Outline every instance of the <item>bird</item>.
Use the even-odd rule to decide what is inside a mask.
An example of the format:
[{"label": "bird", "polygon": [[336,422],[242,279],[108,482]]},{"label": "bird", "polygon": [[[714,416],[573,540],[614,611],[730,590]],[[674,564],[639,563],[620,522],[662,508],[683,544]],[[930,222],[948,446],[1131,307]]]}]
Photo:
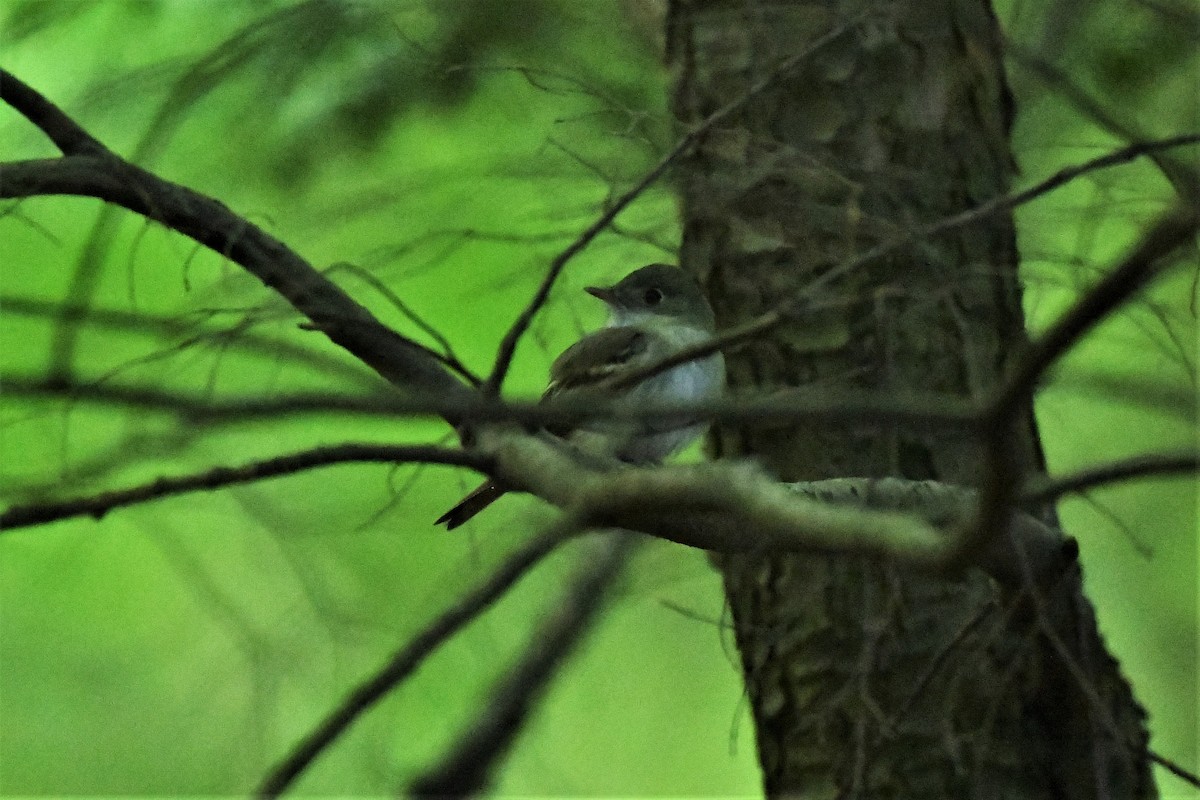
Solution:
[{"label": "bird", "polygon": [[[583,400],[594,398],[634,409],[653,404],[700,402],[721,396],[725,381],[724,359],[720,352],[681,364],[626,386],[612,387],[606,384],[713,337],[716,328],[713,310],[698,282],[674,265],[655,263],[635,270],[612,286],[584,288],[586,292],[604,302],[609,314],[606,326],[582,337],[567,349],[551,364],[549,384],[541,400],[556,398]],[[683,449],[707,430],[709,422],[690,417],[654,420],[589,420],[572,427],[549,430],[583,451],[638,465],[654,465]],[[488,479],[435,521],[451,531],[471,519],[508,490],[500,483]]]}]

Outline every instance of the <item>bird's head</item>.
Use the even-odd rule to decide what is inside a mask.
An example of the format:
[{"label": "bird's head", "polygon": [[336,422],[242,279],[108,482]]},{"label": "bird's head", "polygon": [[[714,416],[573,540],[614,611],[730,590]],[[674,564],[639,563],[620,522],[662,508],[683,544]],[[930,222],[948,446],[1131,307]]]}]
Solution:
[{"label": "bird's head", "polygon": [[588,287],[584,290],[605,302],[610,312],[612,325],[634,325],[648,321],[684,324],[711,332],[715,326],[713,311],[699,284],[679,268],[665,264],[652,264],[632,272],[616,284],[606,287]]}]

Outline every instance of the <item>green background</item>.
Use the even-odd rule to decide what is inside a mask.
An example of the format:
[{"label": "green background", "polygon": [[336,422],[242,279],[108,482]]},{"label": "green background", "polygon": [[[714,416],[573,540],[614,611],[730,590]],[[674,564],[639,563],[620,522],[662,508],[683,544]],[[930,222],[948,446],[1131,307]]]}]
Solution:
[{"label": "green background", "polygon": [[[468,365],[486,372],[497,343],[553,257],[670,144],[666,71],[655,61],[653,24],[611,2],[256,3],[242,2],[0,2],[0,63],[57,102],[109,146],[168,178],[220,199],[324,268],[389,324],[429,341],[364,275],[370,274],[445,333]],[[521,497],[452,535],[428,524],[474,481],[458,470],[353,464],[214,493],[191,495],[0,536],[0,793],[243,793],[330,705],[529,535],[551,512]],[[75,358],[78,379],[110,385],[145,385],[207,399],[284,396],[299,390],[372,392],[379,384],[315,334],[303,331],[283,303],[219,256],[133,216],[82,199],[40,198],[0,208],[0,365],[6,375],[41,376],[50,362],[53,320],[5,306],[15,298],[60,303],[93,230],[106,230],[93,306],[186,321],[187,333],[162,336],[143,326],[85,326]],[[699,553],[656,543],[643,549],[601,624],[561,675],[500,774],[499,793],[539,794],[759,795],[753,737],[717,579]],[[1197,494],[1195,477],[1139,481],[1062,504],[1065,525],[1081,542],[1090,594],[1109,642],[1150,713],[1155,748],[1187,767],[1197,768]],[[247,420],[197,421],[171,412],[2,394],[0,481],[6,502],[82,493],[341,441],[420,442],[447,437],[445,425],[366,415],[304,413]],[[1196,263],[1173,272],[1079,346],[1040,397],[1038,411],[1053,471],[1063,472],[1127,455],[1196,446]],[[456,738],[557,595],[575,555],[559,552],[353,728],[299,784],[309,793],[391,792]],[[1076,81],[1153,137],[1200,129],[1193,97],[1198,61],[1183,29],[1135,2],[1103,2],[1054,29],[1041,4],[1013,3],[998,9],[1015,39],[1056,52]],[[1018,212],[1031,326],[1046,326],[1121,253],[1170,198],[1169,188],[1150,164],[1141,162],[1087,176]],[[537,395],[550,359],[601,314],[580,287],[671,256],[678,237],[675,204],[665,186],[647,193],[571,265],[521,349],[508,387],[516,395]],[[1027,71],[1011,67],[1019,113],[1014,142],[1024,184],[1121,145]],[[0,160],[56,156],[44,137],[7,108],[0,108]],[[248,344],[239,329],[290,341],[316,354],[312,360]],[[1181,783],[1165,779],[1164,796],[1188,797]]]}]

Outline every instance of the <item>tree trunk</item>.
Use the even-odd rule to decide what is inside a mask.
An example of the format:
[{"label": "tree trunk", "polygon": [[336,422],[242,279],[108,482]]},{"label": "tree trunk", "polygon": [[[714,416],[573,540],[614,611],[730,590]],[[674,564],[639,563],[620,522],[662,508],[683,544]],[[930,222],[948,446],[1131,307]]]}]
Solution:
[{"label": "tree trunk", "polygon": [[[722,567],[753,711],[768,796],[892,798],[1137,798],[1155,796],[1147,761],[1144,716],[1099,640],[1075,570],[1035,601],[1006,594],[981,572],[944,580],[876,560],[816,555],[725,558]],[[865,14],[707,134],[680,168],[685,228],[681,262],[707,282],[722,328],[738,324],[795,295],[837,263],[926,223],[972,207],[1006,191],[1013,164],[1008,147],[1011,103],[1003,75],[995,20],[986,0],[873,0],[852,4],[755,0],[674,0],[668,19],[667,55],[676,72],[674,113],[686,125],[694,125],[774,72],[780,63],[846,21],[836,9],[851,5]],[[976,226],[920,242],[848,274],[821,290],[795,322],[727,356],[731,386],[737,391],[792,386],[852,388],[898,397],[917,389],[979,399],[992,389],[1024,337],[1012,219],[999,214]],[[962,484],[976,483],[982,469],[980,443],[962,431],[861,422],[836,426],[822,422],[769,431],[723,427],[712,439],[718,456],[752,454],[785,480],[888,476]],[[1032,424],[1015,431],[1025,470],[1039,468],[1039,445]]]}]

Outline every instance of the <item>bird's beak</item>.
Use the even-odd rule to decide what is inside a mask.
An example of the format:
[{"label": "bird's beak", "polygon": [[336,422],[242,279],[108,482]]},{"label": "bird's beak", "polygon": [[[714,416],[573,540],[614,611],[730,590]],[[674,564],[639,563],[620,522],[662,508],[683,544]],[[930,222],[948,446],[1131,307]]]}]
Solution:
[{"label": "bird's beak", "polygon": [[585,291],[589,294],[601,300],[610,305],[615,301],[615,293],[612,287],[585,287]]}]

